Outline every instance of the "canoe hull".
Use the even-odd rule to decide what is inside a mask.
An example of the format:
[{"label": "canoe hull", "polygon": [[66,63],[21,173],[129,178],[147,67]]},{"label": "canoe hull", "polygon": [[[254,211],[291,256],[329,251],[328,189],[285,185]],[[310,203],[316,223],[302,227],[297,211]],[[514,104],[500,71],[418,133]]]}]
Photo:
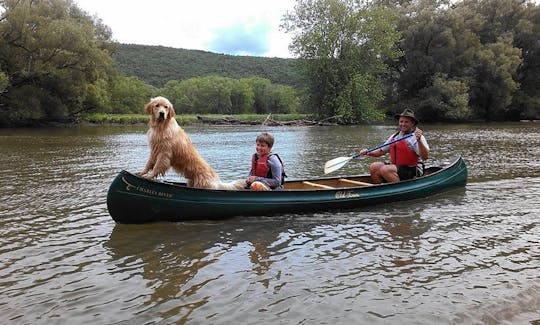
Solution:
[{"label": "canoe hull", "polygon": [[[342,187],[329,189],[291,190],[259,192],[246,190],[236,191],[197,189],[167,182],[148,180],[122,170],[112,182],[108,192],[107,205],[111,217],[118,223],[145,223],[161,221],[174,221],[219,219],[242,215],[269,215],[277,213],[290,213],[338,209],[346,209],[377,204],[425,197],[466,185],[467,171],[465,163],[461,158],[457,158],[454,162],[427,176],[404,182],[369,186]],[[309,179],[310,182],[331,181],[332,178]]]}]

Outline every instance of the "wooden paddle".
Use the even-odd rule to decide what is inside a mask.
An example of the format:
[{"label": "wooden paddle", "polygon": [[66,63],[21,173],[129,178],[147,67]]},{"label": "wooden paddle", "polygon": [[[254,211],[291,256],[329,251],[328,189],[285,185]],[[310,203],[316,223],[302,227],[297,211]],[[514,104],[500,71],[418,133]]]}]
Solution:
[{"label": "wooden paddle", "polygon": [[[324,166],[324,174],[328,174],[341,168],[351,160],[362,155],[358,153],[352,156],[348,157],[341,157],[335,158],[326,162]],[[392,144],[400,141],[410,137],[414,135],[414,133],[409,134],[405,136],[387,143],[378,146],[367,150],[366,155],[373,151],[377,150],[383,147],[388,146]]]}]

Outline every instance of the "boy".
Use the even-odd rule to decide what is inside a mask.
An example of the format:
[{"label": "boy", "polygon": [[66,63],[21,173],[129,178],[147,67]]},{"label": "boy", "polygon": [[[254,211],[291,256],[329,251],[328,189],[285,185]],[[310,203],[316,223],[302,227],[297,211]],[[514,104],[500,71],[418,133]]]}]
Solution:
[{"label": "boy", "polygon": [[265,132],[264,132],[256,137],[256,153],[253,153],[250,173],[246,180],[247,187],[253,190],[268,190],[283,189],[284,175],[285,177],[283,164],[279,156],[276,154],[270,153],[274,143],[273,136]]}]

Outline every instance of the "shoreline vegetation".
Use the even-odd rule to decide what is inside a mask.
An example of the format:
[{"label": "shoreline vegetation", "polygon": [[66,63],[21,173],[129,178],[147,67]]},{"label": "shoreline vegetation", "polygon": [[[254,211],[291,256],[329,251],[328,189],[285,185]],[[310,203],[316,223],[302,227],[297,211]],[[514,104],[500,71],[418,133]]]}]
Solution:
[{"label": "shoreline vegetation", "polygon": [[[317,120],[313,118],[310,114],[302,114],[298,113],[290,114],[273,114],[237,114],[233,115],[215,114],[179,114],[175,116],[178,124],[183,126],[204,124],[209,125],[247,125],[286,126],[304,126],[308,125],[319,126],[329,126],[338,125],[338,116]],[[75,123],[86,125],[127,125],[148,124],[149,118],[147,114],[118,114],[97,113],[84,115]],[[540,119],[524,119],[513,122],[532,123],[540,123]],[[481,120],[469,120],[465,121],[459,121],[465,123],[490,123],[489,121]],[[394,120],[389,118],[379,122],[381,123],[390,122]]]},{"label": "shoreline vegetation", "polygon": [[[338,122],[340,116],[335,116],[319,120],[315,120],[312,115],[296,113],[288,114],[236,114],[232,115],[220,114],[186,114],[176,115],[175,118],[180,126],[202,125],[234,125],[253,126],[257,125],[262,126],[333,126],[343,124]],[[147,114],[122,114],[94,113],[92,114],[84,114],[75,119],[52,119],[36,121],[19,125],[5,126],[0,126],[0,129],[24,127],[66,127],[89,126],[115,126],[148,125],[149,118]],[[466,120],[452,123],[491,123],[494,121],[476,120]],[[512,122],[531,123],[540,123],[540,119],[523,119]],[[389,123],[393,123],[393,119],[388,117],[378,122],[384,124]]]},{"label": "shoreline vegetation", "polygon": [[[234,55],[157,46],[116,43],[110,28],[98,16],[90,16],[71,1],[0,1],[2,41],[0,45],[0,107],[2,111],[1,128],[76,125],[83,122],[82,114],[142,114],[149,98],[159,94],[169,99],[182,113],[201,114],[201,118],[178,116],[179,123],[306,125],[334,123],[342,125],[374,124],[411,107],[423,123],[499,122],[540,119],[540,6],[531,0],[506,0],[450,1],[422,1],[388,2],[383,6],[377,1],[320,0],[315,7],[312,1],[298,1],[298,6],[282,18],[281,28],[292,36],[290,51],[295,58],[272,58]],[[137,118],[139,117],[92,118],[92,123],[144,123]],[[279,119],[279,114],[310,114],[306,117]],[[267,119],[266,115],[251,119],[238,114],[270,114],[276,114]],[[211,114],[224,114],[215,119]]]},{"label": "shoreline vegetation", "polygon": [[[237,114],[233,115],[213,114],[206,114],[202,115],[196,114],[183,114],[174,116],[179,125],[195,125],[199,124],[218,125],[255,125],[278,126],[291,126],[314,125],[322,126],[327,125],[337,125],[336,117],[327,118],[322,120],[314,120],[309,114]],[[83,115],[78,122],[79,124],[102,125],[124,125],[147,124],[149,119],[148,114],[113,114],[98,113]]]}]

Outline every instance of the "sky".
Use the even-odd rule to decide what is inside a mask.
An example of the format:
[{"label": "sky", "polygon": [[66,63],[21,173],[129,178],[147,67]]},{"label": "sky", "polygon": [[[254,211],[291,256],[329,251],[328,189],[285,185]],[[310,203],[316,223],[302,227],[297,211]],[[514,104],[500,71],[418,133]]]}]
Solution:
[{"label": "sky", "polygon": [[97,16],[103,23],[111,28],[113,34],[112,38],[119,43],[149,45],[158,45],[177,48],[200,50],[223,54],[291,58],[288,48],[291,37],[279,28],[283,15],[294,10],[295,0],[102,0],[74,0],[77,6],[92,16]]}]

